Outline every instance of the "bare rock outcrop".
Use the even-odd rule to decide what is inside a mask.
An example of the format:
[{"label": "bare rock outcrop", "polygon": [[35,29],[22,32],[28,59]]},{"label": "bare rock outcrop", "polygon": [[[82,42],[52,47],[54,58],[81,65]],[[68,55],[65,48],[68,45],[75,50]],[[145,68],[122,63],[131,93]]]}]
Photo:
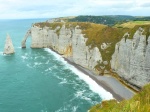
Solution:
[{"label": "bare rock outcrop", "polygon": [[3,54],[11,54],[15,53],[13,44],[11,39],[9,35],[7,34],[6,40],[4,48],[4,50]]}]

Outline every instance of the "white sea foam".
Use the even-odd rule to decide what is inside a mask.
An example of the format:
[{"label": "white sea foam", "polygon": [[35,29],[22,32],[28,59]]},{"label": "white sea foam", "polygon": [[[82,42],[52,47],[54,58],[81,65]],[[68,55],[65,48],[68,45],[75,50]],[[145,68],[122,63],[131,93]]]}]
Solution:
[{"label": "white sea foam", "polygon": [[53,68],[51,69],[57,69],[59,67],[55,65],[51,67]]},{"label": "white sea foam", "polygon": [[66,79],[58,76],[59,75],[56,75],[54,76],[58,79],[62,81],[58,84],[64,84],[68,83]]},{"label": "white sea foam", "polygon": [[23,60],[28,59],[28,57],[26,56],[21,56]]},{"label": "white sea foam", "polygon": [[25,65],[30,68],[34,68],[30,65],[29,64]]},{"label": "white sea foam", "polygon": [[48,72],[46,71],[51,71],[53,69],[49,68],[44,71]]},{"label": "white sea foam", "polygon": [[67,106],[62,107],[54,112],[64,112],[68,111],[73,112],[77,112],[78,106],[74,106],[67,104]]},{"label": "white sea foam", "polygon": [[39,57],[34,57],[34,59],[37,59]]},{"label": "white sea foam", "polygon": [[5,54],[2,52],[0,52],[0,55],[3,56],[12,56],[9,54]]},{"label": "white sea foam", "polygon": [[34,62],[34,65],[37,66],[43,64],[39,62]]},{"label": "white sea foam", "polygon": [[56,112],[64,112],[68,110],[67,107],[61,107],[61,108],[55,111]]},{"label": "white sea foam", "polygon": [[49,63],[49,59],[48,61],[44,64],[48,64]]},{"label": "white sea foam", "polygon": [[77,98],[85,100],[90,103],[95,104],[97,103],[93,102],[89,94],[89,92],[87,96],[87,91],[83,90],[84,91],[77,91],[75,94],[75,98],[71,99],[72,100],[76,99]]},{"label": "white sea foam", "polygon": [[91,78],[80,71],[73,66],[67,63],[68,62],[64,60],[64,58],[51,50],[47,48],[44,49],[44,50],[50,53],[55,56],[56,59],[59,60],[66,66],[75,73],[75,74],[79,76],[79,78],[83,80],[88,84],[90,89],[94,92],[98,94],[99,94],[100,97],[104,100],[114,99],[113,98],[113,97],[111,93],[109,92],[108,92],[100,86],[92,79]]},{"label": "white sea foam", "polygon": [[84,93],[86,91],[78,91],[75,93],[75,97],[81,97]]},{"label": "white sea foam", "polygon": [[73,106],[72,108],[72,112],[76,112],[78,108],[78,106]]},{"label": "white sea foam", "polygon": [[68,80],[64,79],[58,84],[66,84],[68,82],[66,81]]},{"label": "white sea foam", "polygon": [[3,55],[3,52],[0,52],[0,55]]}]

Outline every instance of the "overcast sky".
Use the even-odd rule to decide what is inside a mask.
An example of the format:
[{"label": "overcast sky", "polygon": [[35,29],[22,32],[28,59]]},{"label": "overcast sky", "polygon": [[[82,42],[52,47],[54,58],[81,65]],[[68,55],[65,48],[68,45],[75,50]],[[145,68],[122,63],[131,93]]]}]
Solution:
[{"label": "overcast sky", "polygon": [[3,19],[8,18],[6,19],[15,18],[48,18],[61,17],[68,16],[87,15],[124,15],[143,16],[150,16],[150,0],[0,0],[0,19]]}]

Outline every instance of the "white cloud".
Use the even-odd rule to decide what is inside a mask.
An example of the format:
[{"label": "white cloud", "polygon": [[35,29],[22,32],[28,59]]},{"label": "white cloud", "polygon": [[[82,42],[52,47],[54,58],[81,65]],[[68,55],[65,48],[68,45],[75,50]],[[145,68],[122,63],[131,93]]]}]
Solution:
[{"label": "white cloud", "polygon": [[150,1],[148,0],[103,0],[58,0],[34,0],[36,1],[28,0],[0,0],[0,18],[34,18],[49,17],[47,18],[53,17],[66,16],[85,15],[114,15],[112,14],[121,15],[135,15],[142,16],[140,15],[150,16],[149,14],[150,6]]}]

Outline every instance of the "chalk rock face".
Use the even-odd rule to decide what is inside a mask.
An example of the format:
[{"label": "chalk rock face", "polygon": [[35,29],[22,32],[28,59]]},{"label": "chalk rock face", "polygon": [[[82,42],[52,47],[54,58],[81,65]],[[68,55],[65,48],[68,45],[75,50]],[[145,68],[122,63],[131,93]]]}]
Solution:
[{"label": "chalk rock face", "polygon": [[13,54],[15,52],[14,49],[12,41],[9,35],[7,35],[5,44],[4,51],[3,53],[6,54]]},{"label": "chalk rock face", "polygon": [[[71,40],[71,38],[72,34],[70,29],[66,29],[64,24],[62,27],[63,28],[57,27],[57,28],[53,30],[54,29],[49,29],[48,27],[40,28],[36,26],[33,26],[31,29],[31,40],[32,38],[31,48],[52,48],[56,51],[61,54],[71,55],[72,54],[71,51],[72,48],[71,43],[72,38]],[[59,34],[57,34],[57,30],[59,30],[60,28]]]},{"label": "chalk rock face", "polygon": [[113,55],[112,56],[111,64],[111,68],[116,72],[123,78],[129,82],[130,84],[135,85],[139,87],[142,87],[149,82],[150,82],[150,59],[149,61],[150,53],[150,35],[148,39],[148,44],[146,44],[146,36],[144,35],[142,35],[143,29],[139,28],[134,35],[133,39],[127,39],[123,38],[120,42],[116,44],[115,51]]},{"label": "chalk rock face", "polygon": [[98,61],[102,62],[102,58],[101,53],[100,53],[98,48],[96,47],[95,47],[92,49],[90,49],[90,46],[86,46],[86,44],[87,38],[84,38],[84,35],[82,34],[80,29],[76,28],[75,29],[73,35],[72,45],[73,49],[73,58],[74,62],[80,65],[81,65],[86,68],[94,69],[94,68],[97,64]]},{"label": "chalk rock face", "polygon": [[[31,48],[51,48],[66,57],[72,57],[72,58],[75,63],[92,70],[94,70],[94,68],[97,64],[98,62],[102,62],[102,58],[98,48],[96,47],[90,49],[87,45],[86,47],[86,42],[87,40],[82,33],[81,28],[80,30],[78,25],[74,28],[67,28],[66,29],[65,24],[61,26],[63,27],[56,27],[56,29],[52,29],[47,27],[41,28],[33,25],[31,28],[31,40],[32,38]],[[25,37],[24,40],[26,40]],[[58,32],[59,29],[59,34]]]},{"label": "chalk rock face", "polygon": [[21,44],[22,46],[22,48],[26,48],[26,41],[29,36],[31,36],[31,30],[29,29],[26,34]]},{"label": "chalk rock face", "polygon": [[[50,38],[48,38],[48,31],[49,31],[47,27],[43,28],[43,29],[36,26],[33,26],[31,29],[31,38],[32,36],[31,41],[32,39],[31,44],[31,48],[43,48],[51,46],[50,45]],[[54,32],[54,31],[51,32],[53,36]],[[54,35],[54,37],[57,37],[57,35]]]}]

